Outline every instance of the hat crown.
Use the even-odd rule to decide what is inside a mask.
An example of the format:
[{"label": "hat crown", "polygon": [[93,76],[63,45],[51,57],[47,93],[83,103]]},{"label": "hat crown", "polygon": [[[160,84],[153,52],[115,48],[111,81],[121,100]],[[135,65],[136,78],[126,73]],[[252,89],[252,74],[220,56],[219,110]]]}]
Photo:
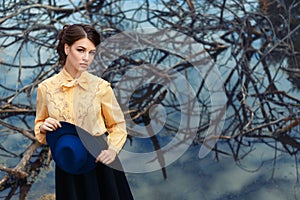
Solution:
[{"label": "hat crown", "polygon": [[[57,142],[54,154],[53,156],[56,161],[61,168],[66,169],[67,169],[72,172],[75,171],[79,171],[83,166],[85,162],[86,164],[88,153],[86,150],[78,137],[73,135],[65,135],[64,137],[60,137]],[[61,159],[56,159],[59,158]]]},{"label": "hat crown", "polygon": [[[102,148],[108,148],[103,138],[93,136],[89,133],[83,129],[73,124],[66,122],[60,122],[62,127],[50,132],[46,133],[46,139],[51,151],[53,159],[56,163],[58,167],[67,172],[73,174],[81,174],[86,173],[90,171],[95,168],[96,164],[95,159],[100,152]],[[93,155],[91,154],[91,150],[86,147],[93,146]]]}]

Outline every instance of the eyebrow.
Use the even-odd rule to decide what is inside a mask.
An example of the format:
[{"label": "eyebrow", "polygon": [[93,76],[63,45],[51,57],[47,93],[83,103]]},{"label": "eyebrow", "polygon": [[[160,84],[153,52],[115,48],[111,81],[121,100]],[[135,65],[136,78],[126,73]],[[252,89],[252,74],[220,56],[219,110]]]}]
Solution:
[{"label": "eyebrow", "polygon": [[[82,48],[86,50],[87,49],[83,46],[80,46],[80,45],[76,48],[80,47],[78,48]],[[95,49],[89,50],[92,51],[96,51],[96,47]]]}]

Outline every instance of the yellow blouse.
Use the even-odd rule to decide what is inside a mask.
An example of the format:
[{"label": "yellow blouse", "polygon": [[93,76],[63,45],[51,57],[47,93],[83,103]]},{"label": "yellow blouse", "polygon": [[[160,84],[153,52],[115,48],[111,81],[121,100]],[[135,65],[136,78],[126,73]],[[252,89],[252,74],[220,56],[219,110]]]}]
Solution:
[{"label": "yellow blouse", "polygon": [[40,132],[39,128],[47,117],[51,117],[59,121],[66,121],[77,125],[86,130],[93,135],[101,135],[108,131],[107,141],[109,148],[115,150],[118,154],[126,140],[127,134],[124,116],[116,99],[110,84],[106,81],[87,72],[83,72],[78,79],[73,79],[71,75],[64,69],[62,71],[39,84],[37,91],[37,99],[35,125],[34,129],[37,140],[41,143],[46,144],[46,135]]}]

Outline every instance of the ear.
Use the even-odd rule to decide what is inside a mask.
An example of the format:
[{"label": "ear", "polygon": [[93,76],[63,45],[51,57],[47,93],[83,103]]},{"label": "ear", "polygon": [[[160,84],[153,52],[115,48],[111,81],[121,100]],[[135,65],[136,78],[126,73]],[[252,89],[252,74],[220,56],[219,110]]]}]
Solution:
[{"label": "ear", "polygon": [[69,45],[65,43],[64,46],[64,50],[66,55],[68,55],[70,50],[70,46]]}]

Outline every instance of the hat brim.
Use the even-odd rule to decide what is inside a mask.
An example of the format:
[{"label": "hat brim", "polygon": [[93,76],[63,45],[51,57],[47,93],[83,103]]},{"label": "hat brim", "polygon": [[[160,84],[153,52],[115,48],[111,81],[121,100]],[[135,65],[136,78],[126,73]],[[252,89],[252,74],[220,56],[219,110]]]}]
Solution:
[{"label": "hat brim", "polygon": [[[96,165],[95,160],[102,150],[107,149],[107,144],[105,140],[102,136],[94,136],[92,135],[88,132],[80,127],[70,123],[66,122],[60,122],[60,123],[62,127],[61,128],[57,128],[55,131],[47,132],[46,137],[47,144],[48,144],[52,153],[53,160],[58,164],[58,166],[62,168],[62,170],[63,170],[69,173],[76,174],[82,174],[90,171],[95,168]],[[79,169],[74,170],[69,168],[64,168],[64,166],[60,166],[58,162],[56,162],[58,159],[62,159],[64,158],[59,158],[60,155],[55,155],[55,152],[54,154],[56,148],[57,142],[60,138],[64,136],[65,135],[70,135],[77,136],[87,151],[88,155],[86,162],[83,166]]]}]

